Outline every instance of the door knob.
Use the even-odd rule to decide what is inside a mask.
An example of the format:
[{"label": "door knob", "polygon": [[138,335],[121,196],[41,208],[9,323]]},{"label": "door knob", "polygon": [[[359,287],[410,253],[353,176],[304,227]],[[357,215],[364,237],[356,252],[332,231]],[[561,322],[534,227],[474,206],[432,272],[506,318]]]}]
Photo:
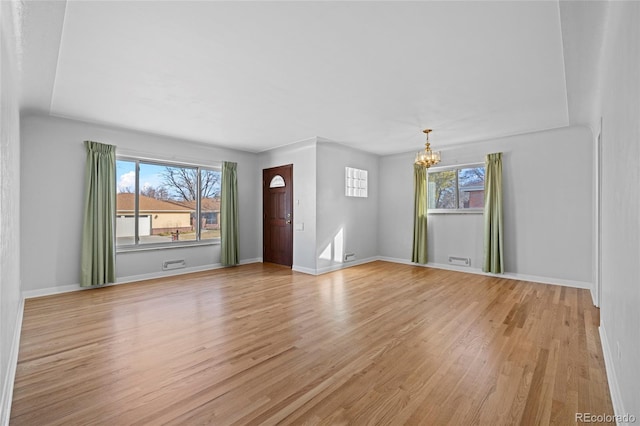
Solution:
[{"label": "door knob", "polygon": [[286,220],[286,224],[291,224],[291,220]]}]

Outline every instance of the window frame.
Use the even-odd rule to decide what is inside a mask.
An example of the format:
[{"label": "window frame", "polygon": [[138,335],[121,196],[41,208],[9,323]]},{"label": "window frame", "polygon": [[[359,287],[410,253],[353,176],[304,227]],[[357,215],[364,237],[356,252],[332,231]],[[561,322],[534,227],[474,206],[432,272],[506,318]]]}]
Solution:
[{"label": "window frame", "polygon": [[[220,237],[203,240],[201,238],[201,220],[195,220],[196,226],[196,239],[194,240],[151,243],[140,244],[139,227],[140,164],[149,164],[151,165],[197,169],[197,183],[199,195],[196,200],[196,210],[195,214],[198,219],[202,213],[201,208],[202,189],[201,186],[201,174],[202,170],[216,171],[221,174],[222,170],[222,161],[217,165],[208,165],[186,162],[145,157],[125,154],[121,155],[116,154],[116,163],[121,160],[135,163],[134,204],[134,243],[118,245],[117,240],[114,243],[117,253],[167,249],[202,246],[220,245]],[[115,217],[118,218],[116,202],[115,209]],[[116,196],[117,194],[117,181],[118,177],[116,173]],[[220,219],[218,216],[218,223]]]},{"label": "window frame", "polygon": [[484,214],[484,208],[459,208],[459,170],[464,169],[484,167],[486,173],[486,164],[481,162],[479,163],[475,163],[459,164],[447,166],[431,167],[427,169],[427,202],[428,204],[429,192],[429,174],[454,170],[456,171],[455,176],[455,203],[454,201],[455,208],[449,209],[427,208],[427,214]]}]

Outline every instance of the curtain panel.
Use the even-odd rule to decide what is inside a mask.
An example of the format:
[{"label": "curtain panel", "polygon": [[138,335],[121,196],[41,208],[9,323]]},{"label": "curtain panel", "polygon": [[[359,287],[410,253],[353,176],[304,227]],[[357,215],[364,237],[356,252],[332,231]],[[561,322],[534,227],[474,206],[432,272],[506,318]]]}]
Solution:
[{"label": "curtain panel", "polygon": [[483,271],[493,273],[504,273],[503,248],[503,213],[502,190],[502,153],[493,153],[486,156],[485,200],[484,211],[484,258]]},{"label": "curtain panel", "polygon": [[424,166],[414,165],[414,226],[413,241],[412,262],[427,264],[427,170]]},{"label": "curtain panel", "polygon": [[115,281],[115,243],[116,171],[115,146],[89,141],[84,142],[87,152],[85,175],[85,196],[81,259],[81,286],[85,287],[98,286]]},{"label": "curtain panel", "polygon": [[238,214],[237,163],[233,162],[223,162],[222,169],[221,202],[221,263],[226,266],[236,265],[239,263],[238,248],[238,235],[239,223]]}]

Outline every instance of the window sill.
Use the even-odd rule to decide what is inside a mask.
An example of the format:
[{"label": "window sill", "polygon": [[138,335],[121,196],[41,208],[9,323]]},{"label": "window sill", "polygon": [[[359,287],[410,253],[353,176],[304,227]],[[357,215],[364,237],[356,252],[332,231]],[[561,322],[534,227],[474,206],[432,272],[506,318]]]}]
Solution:
[{"label": "window sill", "polygon": [[184,248],[206,246],[220,245],[220,238],[208,241],[188,242],[182,242],[166,244],[167,243],[159,244],[148,244],[133,246],[135,245],[116,247],[116,254],[134,252],[149,251],[171,249]]},{"label": "window sill", "polygon": [[482,215],[484,213],[484,209],[431,209],[426,211],[428,215],[435,214],[478,214]]}]

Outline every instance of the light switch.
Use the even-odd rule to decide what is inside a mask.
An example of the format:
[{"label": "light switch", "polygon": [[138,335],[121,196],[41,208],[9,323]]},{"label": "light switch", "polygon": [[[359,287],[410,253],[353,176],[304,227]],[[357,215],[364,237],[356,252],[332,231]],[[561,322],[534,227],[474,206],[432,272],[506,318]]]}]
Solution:
[{"label": "light switch", "polygon": [[304,229],[304,223],[296,223],[295,226],[295,230],[298,231],[303,231]]}]

